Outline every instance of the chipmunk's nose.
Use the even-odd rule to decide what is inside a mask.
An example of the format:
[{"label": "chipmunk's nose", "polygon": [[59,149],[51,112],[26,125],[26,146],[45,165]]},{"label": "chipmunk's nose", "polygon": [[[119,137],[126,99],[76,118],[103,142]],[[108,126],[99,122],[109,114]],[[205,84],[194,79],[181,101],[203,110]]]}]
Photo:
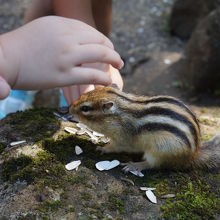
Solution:
[{"label": "chipmunk's nose", "polygon": [[78,122],[80,121],[79,117],[76,111],[76,110],[73,105],[70,105],[69,108],[69,113],[72,115],[71,120],[71,121]]}]

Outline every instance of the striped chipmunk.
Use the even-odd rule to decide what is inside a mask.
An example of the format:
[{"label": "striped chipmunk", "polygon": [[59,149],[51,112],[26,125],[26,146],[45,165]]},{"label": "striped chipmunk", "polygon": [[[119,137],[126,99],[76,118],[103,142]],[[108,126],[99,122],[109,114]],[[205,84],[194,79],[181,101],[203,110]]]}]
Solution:
[{"label": "striped chipmunk", "polygon": [[162,168],[171,169],[186,169],[194,167],[203,168],[216,168],[220,167],[220,135],[216,136],[211,140],[201,144],[200,141],[200,127],[197,118],[189,108],[182,102],[174,97],[166,96],[158,96],[150,97],[138,96],[122,92],[115,85],[104,87],[97,89],[82,95],[79,100],[75,101],[70,108],[70,112],[89,127],[104,134],[111,139],[110,144],[98,148],[104,153],[116,152],[139,153],[143,153],[143,161],[139,162],[130,162],[125,164],[124,171],[136,170],[139,171],[146,169]]}]

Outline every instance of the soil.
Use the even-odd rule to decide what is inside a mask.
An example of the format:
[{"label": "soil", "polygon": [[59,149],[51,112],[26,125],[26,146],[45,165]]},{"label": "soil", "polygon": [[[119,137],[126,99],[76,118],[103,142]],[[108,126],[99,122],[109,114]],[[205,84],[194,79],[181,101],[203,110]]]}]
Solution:
[{"label": "soil", "polygon": [[[10,115],[0,123],[0,174],[4,173],[1,166],[13,157],[17,158],[24,154],[30,156],[36,155],[36,150],[42,150],[48,154],[45,161],[41,162],[43,167],[52,156],[56,158],[51,160],[58,167],[45,167],[44,171],[38,172],[37,162],[32,162],[35,168],[30,167],[32,173],[36,174],[36,178],[28,182],[26,174],[22,167],[17,165],[13,167],[20,176],[16,177],[12,170],[14,181],[4,180],[1,174],[0,183],[0,219],[159,219],[169,219],[174,217],[171,213],[177,212],[184,219],[216,219],[220,218],[218,206],[219,202],[220,175],[219,170],[211,172],[199,171],[180,172],[166,171],[145,171],[143,179],[122,173],[120,168],[107,172],[99,172],[94,167],[95,162],[104,159],[112,160],[116,158],[123,160],[124,155],[113,155],[103,156],[94,151],[94,144],[82,142],[81,137],[75,138],[67,136],[63,130],[65,126],[76,126],[68,122],[54,121],[52,114],[53,110],[49,110],[44,113],[45,109]],[[185,85],[182,80],[184,52],[186,43],[169,35],[168,21],[173,0],[142,0],[138,1],[114,0],[113,5],[113,17],[111,38],[117,50],[125,60],[125,66],[121,73],[124,78],[124,91],[150,96],[161,94],[166,94],[181,98],[195,111],[202,125],[202,139],[207,140],[220,131],[220,100],[218,96],[207,94],[193,94],[191,85]],[[24,11],[29,1],[25,0],[0,0],[0,34],[21,26]],[[158,198],[158,204],[154,205],[147,200],[143,192],[139,190],[139,186],[157,187],[156,194]],[[35,101],[36,106],[54,107],[58,105],[57,90],[47,92],[52,98],[53,102],[48,104],[48,99],[38,95],[39,99]],[[78,171],[66,172],[64,166],[70,159],[70,155],[72,160],[81,158],[83,162]],[[63,152],[73,152],[75,145],[80,143],[85,153],[78,158],[70,153],[60,158]],[[11,149],[9,143],[13,141],[27,139],[26,145]],[[165,200],[161,199],[161,195],[174,193],[177,198]],[[128,182],[121,180],[122,177],[134,181],[135,186]],[[66,150],[61,152],[54,152],[56,147]],[[52,143],[52,147],[45,148],[45,143]],[[195,195],[197,199],[191,200],[190,196]],[[128,155],[124,160],[134,159]],[[27,148],[33,150],[27,152]],[[48,141],[48,137],[53,139]]]}]

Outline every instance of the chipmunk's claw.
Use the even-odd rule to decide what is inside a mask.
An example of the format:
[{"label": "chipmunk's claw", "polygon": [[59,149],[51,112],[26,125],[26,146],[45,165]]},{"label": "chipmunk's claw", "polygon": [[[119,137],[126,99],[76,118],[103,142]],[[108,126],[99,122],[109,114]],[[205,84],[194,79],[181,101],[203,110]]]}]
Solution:
[{"label": "chipmunk's claw", "polygon": [[137,165],[133,162],[130,162],[126,163],[121,163],[122,166],[124,166],[122,170],[126,173],[128,173],[130,171],[137,171],[138,173],[142,171],[136,166]]}]

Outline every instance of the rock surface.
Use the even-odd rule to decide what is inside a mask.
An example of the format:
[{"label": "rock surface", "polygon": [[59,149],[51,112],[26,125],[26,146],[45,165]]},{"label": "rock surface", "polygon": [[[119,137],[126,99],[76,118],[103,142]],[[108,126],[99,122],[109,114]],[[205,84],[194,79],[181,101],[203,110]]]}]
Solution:
[{"label": "rock surface", "polygon": [[171,34],[175,35],[181,38],[182,39],[188,39],[196,26],[200,20],[210,13],[211,11],[215,9],[220,5],[220,1],[218,0],[193,0],[195,1],[187,0],[176,0],[173,6],[173,7],[170,19],[170,28]]},{"label": "rock surface", "polygon": [[[172,219],[178,216],[182,219],[218,219],[220,215],[220,201],[219,197],[220,179],[220,174],[218,170],[210,172],[195,170],[190,170],[186,172],[174,171],[144,171],[144,177],[142,178],[123,173],[120,167],[107,171],[98,171],[95,167],[95,163],[101,160],[110,160],[117,159],[123,162],[140,160],[140,155],[114,154],[102,155],[95,150],[96,146],[85,136],[72,135],[65,132],[64,127],[76,127],[75,123],[61,121],[55,118],[52,109],[37,109],[10,115],[0,122],[0,145],[1,149],[0,158],[0,219],[107,219]],[[209,139],[216,131],[220,124],[220,113],[215,110],[202,109],[196,111],[202,124],[203,140]],[[147,200],[144,191],[139,190],[141,186],[157,188],[154,192],[157,197],[158,203],[154,204]],[[82,163],[77,171],[65,171],[65,165],[71,161],[80,159]],[[10,148],[10,142],[25,139],[27,143]],[[75,145],[79,145],[83,150],[83,154],[76,156],[75,151]],[[161,198],[168,194],[175,194],[175,198],[165,199]]]},{"label": "rock surface", "polygon": [[220,54],[220,8],[212,12],[199,23],[197,27],[193,33],[191,38],[187,45],[186,52],[186,76],[192,86],[197,90],[203,91],[210,90],[214,91],[216,90],[220,90],[220,64],[219,60]]}]

